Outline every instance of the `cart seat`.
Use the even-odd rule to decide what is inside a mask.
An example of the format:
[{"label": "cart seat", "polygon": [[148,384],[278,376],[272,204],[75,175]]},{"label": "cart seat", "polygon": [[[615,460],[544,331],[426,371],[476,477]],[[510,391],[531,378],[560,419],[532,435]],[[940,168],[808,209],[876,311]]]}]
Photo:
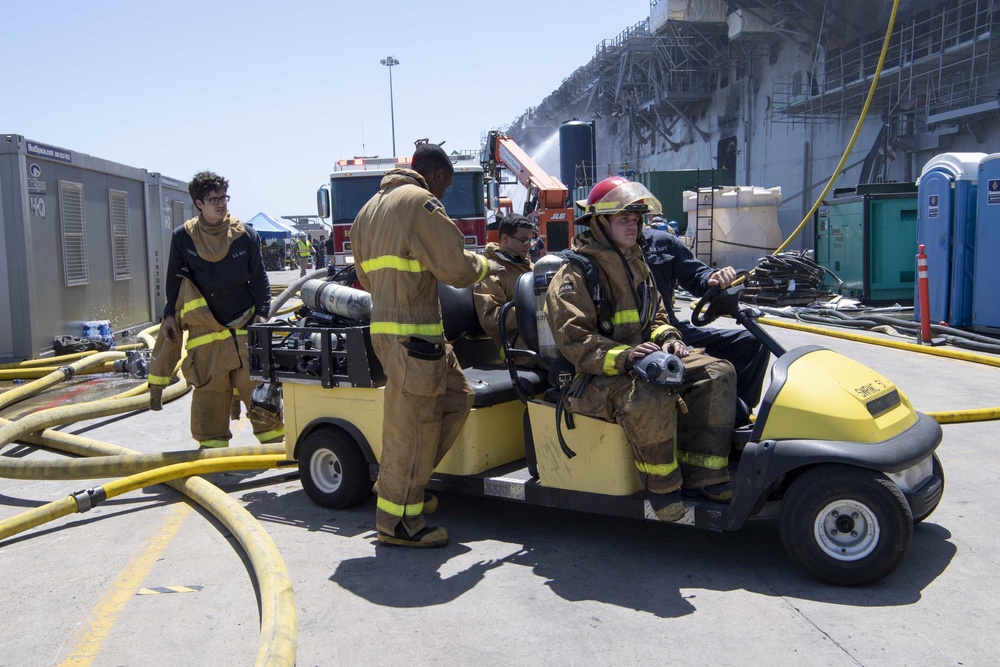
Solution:
[{"label": "cart seat", "polygon": [[[439,296],[446,339],[453,343],[456,354],[467,380],[476,393],[474,407],[486,407],[517,399],[508,370],[490,361],[498,361],[498,354],[492,340],[485,335],[476,312],[472,287],[455,288],[439,282]],[[547,378],[544,372],[527,369],[518,371],[519,376],[531,384],[537,392],[543,391],[547,385]]]},{"label": "cart seat", "polygon": [[[463,369],[466,379],[475,392],[474,407],[479,408],[487,407],[510,401],[518,400],[508,370],[504,367],[493,368],[477,367]],[[543,371],[518,369],[518,375],[521,380],[530,383],[536,393],[542,392],[549,385]]]}]

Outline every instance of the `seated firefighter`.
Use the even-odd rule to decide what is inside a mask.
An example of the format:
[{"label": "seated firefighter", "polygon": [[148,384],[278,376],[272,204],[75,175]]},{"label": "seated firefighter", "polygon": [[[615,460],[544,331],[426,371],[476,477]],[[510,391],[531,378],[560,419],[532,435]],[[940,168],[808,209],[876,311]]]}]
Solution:
[{"label": "seated firefighter", "polygon": [[[491,275],[476,285],[474,292],[475,309],[484,332],[488,334],[500,352],[502,359],[503,349],[498,318],[499,311],[504,304],[514,299],[515,287],[521,274],[532,271],[532,263],[527,257],[534,226],[526,217],[510,213],[499,224],[499,243],[490,243],[486,246],[484,255],[505,267],[506,273],[498,275]],[[524,340],[518,338],[518,332],[513,310],[507,315],[506,330],[512,344],[519,348],[525,348]]]},{"label": "seated firefighter", "polygon": [[[566,261],[555,274],[547,293],[545,313],[560,353],[573,365],[577,374],[569,391],[567,408],[572,412],[619,423],[623,428],[653,510],[661,520],[674,521],[684,516],[681,490],[719,502],[728,502],[733,496],[727,466],[735,408],[735,373],[731,364],[686,347],[678,330],[671,325],[638,242],[643,214],[660,212],[660,203],[644,186],[616,176],[596,183],[586,202],[577,202],[586,212],[576,222],[590,227],[573,239],[573,251],[599,268],[599,288],[593,291],[579,262]],[[675,387],[642,380],[634,371],[635,362],[660,350],[684,359],[683,381]]]}]

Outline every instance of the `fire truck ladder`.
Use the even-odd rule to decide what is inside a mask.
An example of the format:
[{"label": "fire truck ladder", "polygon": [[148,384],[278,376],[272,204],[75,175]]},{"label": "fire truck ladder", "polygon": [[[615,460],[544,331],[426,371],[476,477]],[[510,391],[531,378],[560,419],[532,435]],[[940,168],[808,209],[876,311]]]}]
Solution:
[{"label": "fire truck ladder", "polygon": [[701,170],[699,169],[697,175],[697,189],[695,228],[695,257],[709,265],[713,265],[712,258],[714,214],[715,175],[715,170],[711,171],[712,175],[710,187],[701,188]]}]

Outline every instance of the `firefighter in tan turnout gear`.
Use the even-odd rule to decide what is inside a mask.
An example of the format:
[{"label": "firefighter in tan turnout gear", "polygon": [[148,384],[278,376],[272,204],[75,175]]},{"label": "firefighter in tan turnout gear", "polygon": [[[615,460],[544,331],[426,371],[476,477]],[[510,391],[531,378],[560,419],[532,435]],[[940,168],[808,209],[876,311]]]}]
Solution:
[{"label": "firefighter in tan turnout gear", "polygon": [[260,242],[255,231],[227,213],[228,181],[212,172],[199,172],[192,180],[188,190],[201,214],[175,230],[172,237],[166,279],[166,302],[159,334],[152,356],[148,378],[151,409],[161,409],[161,395],[181,354],[180,328],[188,332],[183,370],[185,378],[194,388],[191,407],[191,433],[203,448],[226,447],[232,436],[229,427],[231,415],[239,416],[233,408],[234,394],[244,403],[256,437],[263,443],[283,440],[284,432],[280,407],[271,403],[260,405],[253,402],[254,382],[250,379],[247,346],[247,324],[266,321],[270,305],[270,288],[262,259]]},{"label": "firefighter in tan turnout gear", "polygon": [[412,169],[394,169],[383,178],[379,192],[361,209],[350,231],[358,280],[372,295],[371,331],[373,347],[388,377],[384,391],[384,412],[376,520],[379,543],[417,547],[435,547],[447,545],[448,533],[444,528],[427,526],[424,518],[437,500],[424,494],[431,472],[449,450],[471,410],[474,394],[462,372],[450,344],[445,341],[437,281],[457,287],[471,286],[503,268],[489,260],[464,250],[464,236],[447,215],[440,199],[452,182],[454,168],[446,153],[438,146],[424,143],[413,152]]},{"label": "firefighter in tan turnout gear", "polygon": [[[533,236],[534,225],[524,216],[509,214],[501,222],[498,229],[499,243],[488,243],[483,254],[489,259],[497,262],[505,267],[506,273],[502,275],[491,275],[476,286],[474,293],[475,308],[481,325],[485,333],[493,340],[502,358],[503,354],[503,347],[500,335],[498,316],[501,307],[506,303],[513,300],[516,284],[520,275],[532,270],[532,264],[528,258],[529,247]],[[507,331],[515,347],[523,349],[528,345],[517,336],[517,326],[513,311],[509,311],[507,319]]]},{"label": "firefighter in tan turnout gear", "polygon": [[[614,176],[596,184],[585,202],[577,203],[586,211],[576,224],[589,224],[589,229],[574,238],[573,250],[599,267],[601,302],[596,304],[581,267],[567,260],[554,276],[547,293],[545,312],[560,353],[574,366],[578,374],[570,390],[568,408],[573,412],[619,423],[624,430],[652,508],[660,519],[673,522],[684,515],[681,489],[720,502],[728,502],[733,495],[727,468],[731,432],[735,416],[735,371],[729,362],[706,356],[699,350],[689,350],[671,325],[637,241],[643,213],[660,213],[660,203],[644,186]],[[683,359],[685,370],[681,386],[670,387],[639,379],[632,365],[660,349]]]}]

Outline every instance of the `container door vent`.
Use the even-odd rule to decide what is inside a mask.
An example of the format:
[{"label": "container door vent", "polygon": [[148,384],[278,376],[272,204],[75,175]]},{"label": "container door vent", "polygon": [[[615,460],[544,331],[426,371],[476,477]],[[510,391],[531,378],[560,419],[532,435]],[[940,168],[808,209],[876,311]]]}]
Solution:
[{"label": "container door vent", "polygon": [[184,206],[184,202],[179,200],[171,200],[171,229],[175,229],[180,226],[185,222]]},{"label": "container door vent", "polygon": [[109,210],[111,231],[112,261],[115,280],[131,279],[130,237],[129,232],[128,207],[128,196],[126,191],[109,189]]},{"label": "container door vent", "polygon": [[65,283],[66,287],[89,284],[89,275],[84,216],[83,184],[58,180],[60,216],[62,230],[63,260]]}]

